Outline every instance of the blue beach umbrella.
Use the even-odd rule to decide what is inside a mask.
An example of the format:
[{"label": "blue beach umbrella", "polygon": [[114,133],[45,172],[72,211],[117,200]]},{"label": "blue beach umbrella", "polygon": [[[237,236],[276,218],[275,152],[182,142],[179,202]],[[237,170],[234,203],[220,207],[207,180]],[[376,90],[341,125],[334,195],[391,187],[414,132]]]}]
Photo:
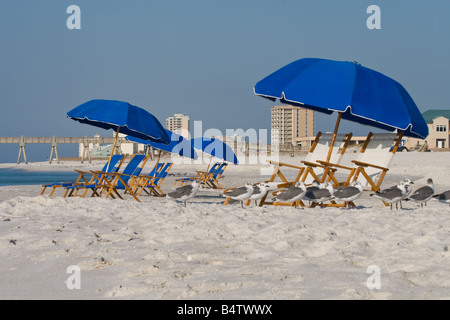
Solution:
[{"label": "blue beach umbrella", "polygon": [[[232,148],[222,141],[218,139],[207,137],[200,138],[196,138],[191,140],[195,149],[201,150],[205,153],[223,160],[234,164],[238,164],[239,162]],[[209,165],[208,168],[209,170]]]},{"label": "blue beach umbrella", "polygon": [[91,100],[73,109],[67,113],[67,117],[76,121],[105,129],[113,129],[116,133],[112,151],[110,157],[112,157],[117,141],[119,132],[128,135],[145,140],[167,144],[171,141],[165,130],[157,118],[147,111],[139,107],[130,104],[126,102],[110,100]]},{"label": "blue beach umbrella", "polygon": [[292,62],[271,74],[257,83],[254,88],[254,93],[270,100],[297,106],[328,114],[338,111],[338,117],[334,133],[336,134],[338,129],[341,118],[363,124],[390,131],[398,130],[406,136],[425,139],[428,134],[428,126],[410,95],[400,83],[378,72],[363,66],[355,62],[329,60],[314,58],[306,58]]},{"label": "blue beach umbrella", "polygon": [[143,140],[132,136],[127,136],[124,138],[130,141],[139,143],[150,146],[154,148],[172,153],[178,154],[184,157],[189,157],[195,160],[198,158],[197,154],[190,141],[186,139],[182,136],[175,133],[169,130],[165,129],[168,136],[171,137],[171,142],[168,144],[153,142],[147,140]]}]

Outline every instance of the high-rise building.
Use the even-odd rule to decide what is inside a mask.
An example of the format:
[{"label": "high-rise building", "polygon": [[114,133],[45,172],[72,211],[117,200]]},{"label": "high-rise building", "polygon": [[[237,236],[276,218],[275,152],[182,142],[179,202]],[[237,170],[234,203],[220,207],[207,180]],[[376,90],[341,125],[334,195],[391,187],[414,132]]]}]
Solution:
[{"label": "high-rise building", "polygon": [[189,115],[187,114],[174,114],[173,116],[166,119],[166,125],[167,129],[182,136],[186,138],[189,138]]},{"label": "high-rise building", "polygon": [[301,138],[308,137],[312,137],[314,134],[314,111],[308,109],[286,105],[281,106],[276,106],[270,109],[271,111],[271,142],[273,145],[284,146],[296,146],[301,144]]}]

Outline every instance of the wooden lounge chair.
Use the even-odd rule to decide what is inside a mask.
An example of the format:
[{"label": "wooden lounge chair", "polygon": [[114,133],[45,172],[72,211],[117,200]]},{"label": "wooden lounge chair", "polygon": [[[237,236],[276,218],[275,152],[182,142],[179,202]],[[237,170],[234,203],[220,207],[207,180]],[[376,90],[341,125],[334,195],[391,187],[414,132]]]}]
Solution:
[{"label": "wooden lounge chair", "polygon": [[196,176],[192,177],[176,179],[175,185],[179,185],[183,186],[194,181],[201,183],[202,187],[206,187],[214,189],[223,189],[219,182],[219,181],[223,176],[224,171],[228,165],[227,163],[216,162],[208,171],[195,171],[197,172]]},{"label": "wooden lounge chair", "polygon": [[[275,194],[299,181],[303,181],[308,185],[310,184],[315,180],[322,182],[332,178],[331,174],[337,169],[328,168],[324,165],[317,162],[317,160],[326,160],[329,155],[331,143],[333,137],[333,133],[323,133],[319,132],[308,153],[305,160],[301,161],[302,166],[300,166],[284,163],[277,162],[269,160],[268,162],[274,166],[274,170],[272,176],[266,183],[271,185]],[[337,134],[335,140],[332,150],[331,148],[330,160],[339,164],[350,142],[353,133],[348,134]],[[283,167],[299,170],[296,176],[293,180],[289,180],[281,171],[282,166]],[[269,193],[261,199],[259,206],[266,204],[273,205],[276,203],[269,201],[265,201]],[[276,205],[294,205],[290,203],[283,203],[277,202]],[[278,177],[282,180],[278,183],[274,180]],[[300,200],[299,202],[300,205],[304,206]]]},{"label": "wooden lounge chair", "polygon": [[[118,190],[125,190],[132,195],[135,200],[139,201],[129,185],[132,185],[143,169],[149,157],[150,156],[138,155],[134,155],[121,173],[115,172],[110,173],[106,172],[97,172],[102,175],[102,179],[95,183],[71,186],[66,189],[71,190],[78,190],[83,189],[92,191],[91,197],[95,196],[99,197],[106,192],[106,199],[110,196],[113,198],[117,197],[123,199]],[[73,196],[71,191],[68,196]],[[86,194],[86,191],[83,195],[83,198]]]},{"label": "wooden lounge chair", "polygon": [[364,186],[369,188],[374,191],[380,191],[381,185],[401,142],[403,136],[402,132],[395,134],[378,134],[373,136],[362,159],[352,161],[357,167],[353,176],[352,181],[360,181]]},{"label": "wooden lounge chair", "polygon": [[147,176],[156,176],[161,170],[165,164],[161,162],[158,161],[155,165],[147,175],[140,175],[135,179],[133,179],[133,184],[134,185],[130,186],[134,193],[136,193],[141,184],[141,181]]},{"label": "wooden lounge chair", "polygon": [[349,185],[351,181],[360,181],[366,189],[377,191],[379,190],[395,154],[401,142],[403,135],[402,131],[399,133],[384,133],[374,134],[370,133],[360,152],[358,157],[356,160],[352,160],[353,165],[352,167],[331,163],[319,162],[324,165],[347,170],[349,173],[346,181],[342,184]]},{"label": "wooden lounge chair", "polygon": [[195,180],[201,179],[205,174],[208,174],[212,172],[217,169],[220,164],[220,162],[215,162],[208,171],[202,171],[196,170],[196,175],[191,177],[180,178],[175,180],[174,185],[179,186],[183,186],[188,184]]},{"label": "wooden lounge chair", "polygon": [[[147,162],[150,156],[139,155],[135,155],[132,160],[135,160],[133,165],[131,165],[129,172],[124,171],[123,173],[114,173],[106,175],[112,177],[112,179],[108,181],[105,189],[107,189],[106,196],[104,197],[108,198],[109,196],[116,197],[123,199],[123,198],[119,192],[119,190],[123,190],[125,193],[129,193],[136,201],[140,202],[132,188],[135,184]],[[137,165],[134,170],[132,168],[137,162]]]},{"label": "wooden lounge chair", "polygon": [[143,175],[139,176],[139,178],[136,191],[137,195],[141,195],[142,191],[145,191],[148,195],[152,195],[161,197],[165,197],[165,193],[161,189],[161,185],[164,180],[172,167],[173,163],[165,163],[161,168],[161,169],[152,174],[148,175]]},{"label": "wooden lounge chair", "polygon": [[[338,169],[343,169],[347,171],[348,175],[346,181],[340,184],[348,185],[353,181],[360,181],[365,190],[369,190],[376,191],[380,190],[383,180],[389,169],[389,167],[400,144],[403,136],[402,132],[398,133],[384,133],[374,134],[370,133],[366,141],[362,147],[358,157],[356,160],[352,160],[353,166],[346,166],[338,164],[327,163],[320,161],[321,164]],[[353,206],[355,204],[349,204]]]},{"label": "wooden lounge chair", "polygon": [[[333,134],[326,133],[321,135],[320,140],[315,149],[314,156],[307,156],[305,160],[301,161],[305,168],[302,176],[300,180],[309,185],[315,180],[320,182],[324,182],[331,179],[332,177],[333,170],[320,163],[320,160],[326,160],[330,151],[331,142],[333,138]],[[352,138],[352,133],[347,134],[337,134],[335,140],[333,147],[332,147],[329,161],[335,163],[339,164]],[[311,162],[308,158],[311,158]]]},{"label": "wooden lounge chair", "polygon": [[[43,195],[48,187],[53,189],[51,191],[49,195],[51,197],[58,188],[66,188],[72,186],[93,183],[95,183],[101,180],[101,176],[99,176],[98,171],[84,171],[75,169],[77,170],[73,170],[78,173],[77,179],[73,182],[59,182],[50,184],[46,184],[42,185],[43,189],[42,188],[41,195]],[[117,172],[120,168],[127,156],[121,155],[114,155],[111,159],[110,165],[108,167],[108,161],[100,171],[103,172]],[[67,194],[67,188],[66,191]]]},{"label": "wooden lounge chair", "polygon": [[223,189],[222,185],[219,182],[223,175],[223,173],[226,168],[228,164],[226,163],[221,163],[216,169],[212,170],[210,170],[210,172],[202,174],[200,179],[197,180],[201,185],[203,189],[205,187],[213,189]]}]

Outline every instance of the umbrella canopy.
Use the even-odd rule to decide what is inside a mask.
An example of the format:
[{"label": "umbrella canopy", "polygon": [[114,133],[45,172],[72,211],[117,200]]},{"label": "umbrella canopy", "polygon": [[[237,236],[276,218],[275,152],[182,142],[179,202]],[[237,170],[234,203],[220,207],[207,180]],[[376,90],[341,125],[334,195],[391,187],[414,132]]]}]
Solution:
[{"label": "umbrella canopy", "polygon": [[166,144],[170,143],[170,138],[161,124],[152,114],[141,108],[132,105],[126,102],[110,100],[91,100],[73,109],[67,113],[67,117],[79,122],[106,129],[113,129],[116,133],[112,150],[108,163],[108,167],[114,152],[118,137],[119,132],[142,139]]},{"label": "umbrella canopy", "polygon": [[306,58],[292,62],[271,74],[257,83],[254,88],[254,94],[270,99],[274,101],[278,99],[283,103],[299,106],[328,114],[339,112],[337,127],[341,118],[390,131],[397,130],[403,132],[405,136],[424,138],[428,135],[428,127],[412,98],[400,83],[378,72],[354,62],[337,61],[313,58]]},{"label": "umbrella canopy", "polygon": [[206,137],[196,138],[191,140],[195,149],[201,150],[206,153],[210,155],[224,160],[231,163],[235,164],[239,164],[237,157],[231,147],[222,141],[218,139]]},{"label": "umbrella canopy", "polygon": [[113,129],[114,131],[142,139],[167,144],[171,141],[164,128],[157,118],[150,113],[140,107],[134,106],[126,102],[110,100],[91,100],[75,108],[67,113],[67,117],[80,122],[105,129]]},{"label": "umbrella canopy", "polygon": [[179,154],[180,156],[189,157],[195,160],[198,158],[197,154],[194,149],[191,142],[182,136],[175,133],[169,130],[165,129],[168,136],[171,137],[171,142],[168,144],[158,143],[140,139],[132,136],[127,136],[124,138],[130,141],[148,145],[154,148],[172,153]]}]

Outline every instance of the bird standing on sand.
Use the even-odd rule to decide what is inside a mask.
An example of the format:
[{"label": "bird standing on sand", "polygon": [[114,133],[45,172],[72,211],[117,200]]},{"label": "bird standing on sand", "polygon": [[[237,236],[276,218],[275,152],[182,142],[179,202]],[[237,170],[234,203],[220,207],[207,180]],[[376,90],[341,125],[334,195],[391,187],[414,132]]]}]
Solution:
[{"label": "bird standing on sand", "polygon": [[405,194],[402,199],[399,203],[400,204],[400,208],[402,208],[402,200],[406,200],[408,198],[412,191],[412,184],[415,184],[409,179],[405,179],[402,181],[405,188]]},{"label": "bird standing on sand", "polygon": [[314,180],[310,186],[306,188],[306,192],[303,198],[303,199],[307,200],[312,201],[313,196],[313,192],[318,190],[320,189],[320,185],[319,181],[315,180]]},{"label": "bird standing on sand", "polygon": [[[396,204],[403,199],[407,191],[403,181],[396,186],[385,189],[378,191],[375,193],[370,195],[390,204],[391,209],[392,211],[393,204]],[[398,206],[396,209],[398,210]]]},{"label": "bird standing on sand", "polygon": [[308,197],[311,201],[319,204],[320,205],[324,204],[322,203],[324,202],[332,199],[334,191],[332,184],[325,182],[324,184],[320,184],[319,189],[317,190],[313,190],[309,196]]},{"label": "bird standing on sand", "polygon": [[434,186],[433,181],[430,177],[428,180],[427,178],[427,185],[424,186],[414,191],[408,199],[420,204],[422,208],[433,196],[434,194]]},{"label": "bird standing on sand", "polygon": [[354,181],[349,185],[351,186],[342,187],[335,190],[334,189],[333,195],[333,199],[337,200],[344,201],[345,205],[345,207],[348,207],[350,202],[355,200],[361,196],[363,192],[363,188],[362,184],[358,181]]},{"label": "bird standing on sand", "polygon": [[295,184],[290,186],[287,190],[282,192],[276,196],[276,201],[279,202],[290,202],[288,203],[296,202],[299,200],[301,200],[306,193],[306,187],[304,183],[305,182],[296,182]]},{"label": "bird standing on sand", "polygon": [[450,207],[450,190],[444,192],[433,196],[435,198],[437,198],[437,200],[443,203],[449,204]]},{"label": "bird standing on sand", "polygon": [[268,185],[264,183],[259,183],[261,184],[255,185],[253,187],[253,192],[251,196],[250,195],[250,199],[255,201],[255,205],[257,204],[257,200],[262,199],[260,198],[264,197],[268,190]]},{"label": "bird standing on sand", "polygon": [[243,201],[247,200],[253,193],[253,189],[254,191],[253,185],[249,183],[249,184],[224,193],[223,195],[224,197],[228,197],[231,199],[236,200],[241,202],[241,206],[243,209]]},{"label": "bird standing on sand", "polygon": [[[404,195],[403,195],[401,200],[395,203],[396,204],[396,208],[398,211],[398,204],[400,204],[400,208],[403,209],[402,206],[402,200],[404,200],[408,198],[412,191],[412,184],[415,184],[409,179],[404,179],[398,183],[404,187]],[[383,192],[385,192],[389,190],[398,188],[398,185],[396,185],[389,188],[383,190]]]},{"label": "bird standing on sand", "polygon": [[196,195],[201,184],[194,180],[190,185],[188,185],[175,189],[174,191],[167,194],[166,197],[170,199],[175,200],[183,201],[186,208],[186,201],[192,198]]}]

